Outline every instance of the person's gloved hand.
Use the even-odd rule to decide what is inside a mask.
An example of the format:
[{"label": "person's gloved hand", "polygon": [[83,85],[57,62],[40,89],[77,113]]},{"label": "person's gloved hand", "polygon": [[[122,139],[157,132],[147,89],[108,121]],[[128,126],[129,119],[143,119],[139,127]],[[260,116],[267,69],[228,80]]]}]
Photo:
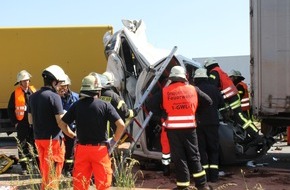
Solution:
[{"label": "person's gloved hand", "polygon": [[137,116],[139,111],[138,112],[138,108],[134,108],[133,111],[134,117],[136,117]]},{"label": "person's gloved hand", "polygon": [[105,141],[108,145],[108,150],[110,154],[112,148],[113,148],[116,143],[116,142],[113,138],[112,136],[111,138],[110,138]]},{"label": "person's gloved hand", "polygon": [[225,111],[223,112],[222,113],[223,121],[225,122],[230,121],[230,112]]},{"label": "person's gloved hand", "polygon": [[220,113],[222,117],[222,120],[225,122],[230,121],[231,115],[231,111],[229,107],[227,107],[222,109],[221,108]]}]

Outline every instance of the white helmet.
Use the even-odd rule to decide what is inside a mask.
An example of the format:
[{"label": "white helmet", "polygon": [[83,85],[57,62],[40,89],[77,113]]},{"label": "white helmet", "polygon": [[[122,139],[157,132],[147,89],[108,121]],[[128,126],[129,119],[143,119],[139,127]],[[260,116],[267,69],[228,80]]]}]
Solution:
[{"label": "white helmet", "polygon": [[100,81],[96,80],[98,79],[92,75],[89,75],[87,76],[82,79],[82,83],[80,91],[98,91],[102,89],[102,85],[101,85]]},{"label": "white helmet", "polygon": [[170,79],[177,78],[181,78],[186,80],[187,81],[185,68],[181,66],[174,66],[173,68],[172,66],[169,76]]},{"label": "white helmet", "polygon": [[66,77],[66,78],[64,82],[60,84],[63,85],[71,85],[71,81],[68,75],[66,74],[65,73]]},{"label": "white helmet", "polygon": [[29,80],[32,76],[25,70],[23,70],[18,73],[16,79],[17,77],[16,84],[15,82],[14,86],[18,84],[20,83],[18,82],[25,80]]},{"label": "white helmet", "polygon": [[209,58],[207,59],[206,59],[204,63],[204,67],[207,67],[211,65],[216,64],[218,63],[215,58]]},{"label": "white helmet", "polygon": [[195,73],[194,78],[208,78],[207,71],[207,70],[203,68],[200,68],[196,69]]},{"label": "white helmet", "polygon": [[109,84],[113,85],[114,83],[114,76],[112,72],[109,72],[107,71],[102,74],[107,78],[107,84]]},{"label": "white helmet", "polygon": [[53,80],[61,81],[65,81],[66,79],[66,75],[64,71],[60,66],[56,65],[52,65],[43,70],[42,74],[43,78],[47,78]]}]

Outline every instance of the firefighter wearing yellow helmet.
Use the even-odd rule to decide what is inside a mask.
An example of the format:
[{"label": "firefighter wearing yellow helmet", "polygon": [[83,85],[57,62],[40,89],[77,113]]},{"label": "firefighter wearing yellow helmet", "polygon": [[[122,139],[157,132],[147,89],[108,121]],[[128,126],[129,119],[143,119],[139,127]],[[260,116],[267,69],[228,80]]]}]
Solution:
[{"label": "firefighter wearing yellow helmet", "polygon": [[[93,76],[97,78],[96,79],[101,81],[102,85],[102,87],[100,99],[101,99],[108,102],[112,104],[112,106],[116,109],[118,113],[121,117],[124,122],[127,118],[131,118],[135,115],[134,114],[133,110],[128,108],[127,104],[125,102],[119,95],[114,87],[114,74],[111,72],[107,71],[102,74],[98,74],[94,72],[93,72],[89,74]],[[110,123],[108,126],[108,129],[109,133],[108,135],[110,138],[116,129],[116,127],[114,123]]]},{"label": "firefighter wearing yellow helmet", "polygon": [[[80,91],[80,100],[74,103],[62,119],[61,126],[63,127],[76,121],[76,129],[78,141],[75,150],[75,159],[73,173],[73,185],[75,189],[88,189],[90,184],[91,177],[93,172],[96,189],[109,189],[112,182],[112,174],[111,161],[108,148],[113,147],[115,143],[119,140],[123,132],[125,125],[123,121],[113,106],[109,103],[99,99],[103,87],[99,77],[88,75],[82,79],[82,85]],[[117,126],[114,134],[112,138],[108,138],[107,123],[108,121],[113,123]]]},{"label": "firefighter wearing yellow helmet", "polygon": [[246,83],[242,81],[245,79],[242,75],[240,71],[236,70],[231,70],[229,74],[229,76],[233,82],[237,89],[240,97],[241,105],[242,110],[245,115],[250,119],[252,118],[251,113],[250,99],[248,87]]}]

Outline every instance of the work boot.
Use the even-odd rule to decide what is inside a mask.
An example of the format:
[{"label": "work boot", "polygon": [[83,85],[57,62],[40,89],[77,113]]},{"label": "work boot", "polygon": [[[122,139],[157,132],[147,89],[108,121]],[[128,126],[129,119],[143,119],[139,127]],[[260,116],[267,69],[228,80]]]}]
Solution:
[{"label": "work boot", "polygon": [[273,137],[267,137],[269,138],[264,137],[266,138],[266,143],[269,148],[269,150],[276,141]]},{"label": "work boot", "polygon": [[275,139],[271,137],[267,138],[268,137],[264,137],[263,136],[264,142],[260,149],[262,150],[260,152],[263,154],[267,152],[275,142]]},{"label": "work boot", "polygon": [[256,136],[251,139],[251,140],[247,145],[248,147],[255,146],[259,146],[261,147],[266,144],[266,140],[263,136],[257,135]]},{"label": "work boot", "polygon": [[204,185],[196,187],[197,189],[198,190],[213,190],[213,189],[210,185],[206,184],[204,184]]},{"label": "work boot", "polygon": [[175,188],[172,189],[175,190],[194,190],[197,189],[191,186],[184,187],[178,186]]},{"label": "work boot", "polygon": [[219,173],[218,169],[209,169],[209,176],[207,177],[208,181],[212,182],[213,183],[219,182],[218,181]]},{"label": "work boot", "polygon": [[170,176],[170,165],[163,165],[163,175],[166,176]]}]

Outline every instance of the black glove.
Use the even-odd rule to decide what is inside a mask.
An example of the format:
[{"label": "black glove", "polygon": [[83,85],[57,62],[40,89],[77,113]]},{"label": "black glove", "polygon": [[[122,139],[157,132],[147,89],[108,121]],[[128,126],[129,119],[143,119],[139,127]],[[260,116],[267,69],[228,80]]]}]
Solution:
[{"label": "black glove", "polygon": [[220,113],[222,117],[222,120],[225,122],[230,121],[231,111],[229,108],[224,108],[220,110]]}]

